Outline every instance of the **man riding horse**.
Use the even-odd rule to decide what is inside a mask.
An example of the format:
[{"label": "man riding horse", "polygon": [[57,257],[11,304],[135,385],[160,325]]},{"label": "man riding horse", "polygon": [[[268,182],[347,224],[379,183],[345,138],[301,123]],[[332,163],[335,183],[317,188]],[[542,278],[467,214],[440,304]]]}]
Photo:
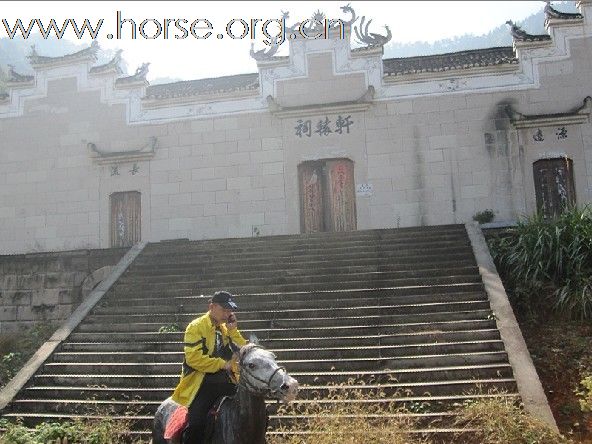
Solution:
[{"label": "man riding horse", "polygon": [[247,343],[237,328],[237,320],[233,312],[237,307],[232,295],[225,291],[217,291],[210,300],[208,312],[190,323],[186,329],[184,339],[184,359],[181,378],[172,396],[172,400],[188,408],[188,415],[189,423],[183,435],[183,444],[202,444],[206,425],[208,412],[218,397],[234,395],[236,388],[232,356],[234,351]]}]

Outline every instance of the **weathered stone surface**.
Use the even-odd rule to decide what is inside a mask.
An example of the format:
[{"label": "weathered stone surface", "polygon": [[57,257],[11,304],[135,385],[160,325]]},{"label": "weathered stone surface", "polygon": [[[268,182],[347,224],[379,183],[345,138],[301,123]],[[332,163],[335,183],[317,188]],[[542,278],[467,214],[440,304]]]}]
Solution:
[{"label": "weathered stone surface", "polygon": [[38,320],[62,320],[68,317],[72,311],[82,300],[81,291],[82,283],[93,271],[116,264],[128,249],[119,249],[70,251],[58,253],[35,253],[13,256],[0,256],[0,268],[3,272],[0,277],[0,332],[14,331]]}]

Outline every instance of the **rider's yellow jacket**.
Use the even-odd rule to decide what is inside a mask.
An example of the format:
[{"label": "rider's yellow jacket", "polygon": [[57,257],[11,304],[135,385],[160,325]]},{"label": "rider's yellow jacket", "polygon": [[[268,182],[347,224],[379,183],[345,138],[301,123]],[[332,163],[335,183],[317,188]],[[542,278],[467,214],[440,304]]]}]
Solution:
[{"label": "rider's yellow jacket", "polygon": [[[210,356],[215,348],[215,327],[208,313],[192,321],[186,329],[184,339],[184,361],[180,381],[173,393],[172,399],[179,404],[189,407],[196,395],[202,383],[205,373],[214,373],[223,369],[226,361],[221,358]],[[247,341],[243,337],[238,329],[228,329],[224,323],[219,326],[225,346],[231,341],[239,347],[245,345]]]}]

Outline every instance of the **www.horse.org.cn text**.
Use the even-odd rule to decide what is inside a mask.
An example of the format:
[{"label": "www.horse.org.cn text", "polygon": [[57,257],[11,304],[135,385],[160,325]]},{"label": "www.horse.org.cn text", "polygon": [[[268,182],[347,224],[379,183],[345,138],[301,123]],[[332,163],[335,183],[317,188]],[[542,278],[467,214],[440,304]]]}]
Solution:
[{"label": "www.horse.org.cn text", "polygon": [[[199,40],[228,38],[236,40],[246,39],[255,40],[260,39],[266,45],[276,44],[281,45],[284,41],[294,39],[325,39],[329,37],[329,29],[336,29],[341,37],[345,39],[344,24],[340,19],[306,19],[291,27],[287,26],[285,17],[277,19],[268,19],[252,18],[248,19],[236,18],[231,19],[221,26],[217,26],[211,21],[205,18],[188,19],[184,18],[152,18],[138,19],[123,17],[122,11],[116,11],[115,29],[105,34],[106,39],[144,39],[148,40],[161,39],[184,39],[191,38]],[[68,18],[62,20],[51,18],[35,18],[28,20],[19,18],[11,21],[2,18],[3,31],[9,39],[20,38],[26,39],[37,30],[46,39],[54,36],[60,39],[67,35],[82,39],[86,37],[97,39],[107,32],[104,26],[105,19],[98,19],[94,24],[90,19],[79,20]],[[0,27],[0,38],[2,33]]]}]

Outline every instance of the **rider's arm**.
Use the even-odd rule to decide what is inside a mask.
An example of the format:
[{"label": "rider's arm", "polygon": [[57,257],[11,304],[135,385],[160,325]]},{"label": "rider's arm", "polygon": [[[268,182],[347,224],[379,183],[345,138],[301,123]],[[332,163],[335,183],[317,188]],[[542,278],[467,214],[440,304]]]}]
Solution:
[{"label": "rider's arm", "polygon": [[207,355],[206,339],[207,335],[206,329],[199,325],[192,325],[190,324],[185,332],[184,345],[185,360],[187,365],[200,372],[209,373],[214,373],[225,368],[226,362],[223,358],[213,358]]},{"label": "rider's arm", "polygon": [[235,329],[227,329],[227,333],[230,338],[233,342],[239,346],[244,346],[247,342],[247,340],[243,338],[243,337],[238,328],[233,328]]}]

